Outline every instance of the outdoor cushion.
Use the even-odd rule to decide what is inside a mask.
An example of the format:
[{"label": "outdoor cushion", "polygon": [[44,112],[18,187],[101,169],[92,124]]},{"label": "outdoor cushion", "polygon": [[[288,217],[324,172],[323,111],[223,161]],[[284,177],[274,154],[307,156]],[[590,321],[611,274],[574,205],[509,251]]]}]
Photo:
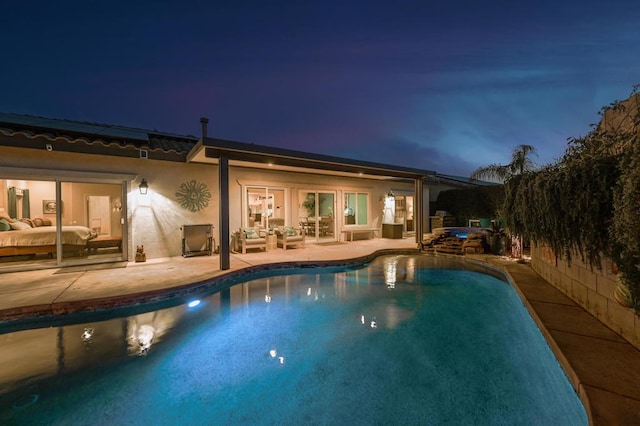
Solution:
[{"label": "outdoor cushion", "polygon": [[247,239],[259,239],[260,237],[260,236],[255,229],[251,228],[245,228],[244,230],[246,238]]},{"label": "outdoor cushion", "polygon": [[294,236],[296,235],[296,231],[294,227],[292,226],[285,226],[284,229],[284,234],[288,236]]}]

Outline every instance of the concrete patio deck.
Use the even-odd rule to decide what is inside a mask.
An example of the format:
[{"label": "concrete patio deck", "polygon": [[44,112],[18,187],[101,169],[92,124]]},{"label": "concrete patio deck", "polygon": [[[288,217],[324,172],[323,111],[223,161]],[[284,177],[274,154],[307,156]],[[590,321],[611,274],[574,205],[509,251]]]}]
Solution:
[{"label": "concrete patio deck", "polygon": [[[52,269],[0,274],[0,326],[35,318],[128,305],[166,298],[183,297],[206,286],[210,288],[215,283],[261,270],[287,266],[315,266],[344,265],[364,262],[381,254],[399,252],[418,252],[414,239],[376,239],[330,245],[307,244],[304,248],[231,255],[231,270],[219,271],[218,256],[154,259],[144,263],[122,263],[108,269],[97,269],[93,267],[76,267],[63,270]],[[587,410],[591,425],[623,425],[640,424],[640,352],[541,278],[527,265],[505,258],[487,255],[464,256],[469,261],[488,264],[504,272],[510,279],[542,331]]]}]

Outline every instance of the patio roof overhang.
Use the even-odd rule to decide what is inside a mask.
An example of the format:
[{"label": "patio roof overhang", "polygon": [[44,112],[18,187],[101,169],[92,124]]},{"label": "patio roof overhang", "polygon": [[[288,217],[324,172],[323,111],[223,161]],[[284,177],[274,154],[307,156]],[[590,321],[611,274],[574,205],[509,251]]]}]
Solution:
[{"label": "patio roof overhang", "polygon": [[424,170],[371,162],[356,160],[292,150],[212,138],[200,139],[186,158],[188,162],[196,162],[216,164],[221,156],[225,156],[229,161],[230,166],[241,167],[260,168],[283,171],[356,177],[365,177],[374,179],[391,180],[405,179],[420,180],[436,174],[434,171]]},{"label": "patio roof overhang", "polygon": [[[219,195],[220,199],[219,230],[220,241],[230,240],[229,217],[229,170],[230,166],[256,168],[314,174],[355,177],[393,181],[412,180],[415,186],[416,206],[423,206],[423,185],[427,178],[435,176],[435,172],[423,170],[311,153],[206,137],[206,127],[203,132],[205,136],[201,138],[187,156],[187,162],[218,164]],[[220,269],[225,270],[230,268],[230,248],[225,244],[220,244]],[[416,228],[416,244],[422,239],[423,207],[418,207],[415,212]]]}]

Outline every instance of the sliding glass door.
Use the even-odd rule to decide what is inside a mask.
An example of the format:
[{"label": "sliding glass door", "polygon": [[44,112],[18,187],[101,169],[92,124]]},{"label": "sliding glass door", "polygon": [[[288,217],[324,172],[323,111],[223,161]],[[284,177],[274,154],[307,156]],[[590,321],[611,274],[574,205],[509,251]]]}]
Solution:
[{"label": "sliding glass door", "polygon": [[104,261],[125,260],[126,251],[123,239],[125,232],[125,209],[123,200],[126,195],[124,183],[71,182],[48,180],[0,179],[0,214],[0,268],[29,268],[36,265],[41,268],[44,264],[51,267],[72,263],[95,263]]},{"label": "sliding glass door", "polygon": [[303,190],[299,192],[300,206],[300,214],[299,218],[300,226],[305,230],[308,241],[323,242],[336,241],[336,236],[335,205],[336,195],[335,191],[321,191]]},{"label": "sliding glass door", "polygon": [[60,202],[58,206],[61,226],[62,258],[66,261],[86,260],[90,261],[103,260],[116,260],[123,257],[123,244],[124,218],[122,204],[122,185],[84,182],[62,182]]},{"label": "sliding glass door", "polygon": [[285,190],[280,188],[266,187],[250,186],[246,188],[246,208],[243,222],[245,227],[253,227],[269,229],[285,225],[286,210],[285,201]]}]

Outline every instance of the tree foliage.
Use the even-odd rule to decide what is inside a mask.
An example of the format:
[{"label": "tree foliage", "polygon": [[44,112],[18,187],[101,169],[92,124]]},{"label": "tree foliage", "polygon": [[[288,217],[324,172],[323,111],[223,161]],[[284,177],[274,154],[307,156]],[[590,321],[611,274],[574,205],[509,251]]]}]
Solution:
[{"label": "tree foliage", "polygon": [[508,180],[505,186],[504,218],[510,231],[536,242],[548,245],[559,255],[570,261],[573,253],[578,253],[592,266],[601,268],[603,255],[615,261],[632,298],[632,303],[637,312],[640,310],[640,98],[635,87],[628,102],[615,102],[601,110],[602,122],[583,137],[570,139],[568,148],[561,160],[536,172],[525,172]]},{"label": "tree foliage", "polygon": [[498,216],[498,211],[504,200],[504,189],[502,185],[492,185],[471,188],[447,190],[441,192],[438,196],[436,203],[436,210],[444,210],[455,216],[458,226],[465,226],[466,219],[477,218],[494,218]]},{"label": "tree foliage", "polygon": [[494,164],[477,168],[471,175],[471,179],[479,180],[483,179],[496,180],[504,182],[515,176],[535,170],[535,164],[531,158],[535,153],[535,148],[530,145],[523,144],[516,147],[512,153],[512,161],[508,164],[504,165]]}]

